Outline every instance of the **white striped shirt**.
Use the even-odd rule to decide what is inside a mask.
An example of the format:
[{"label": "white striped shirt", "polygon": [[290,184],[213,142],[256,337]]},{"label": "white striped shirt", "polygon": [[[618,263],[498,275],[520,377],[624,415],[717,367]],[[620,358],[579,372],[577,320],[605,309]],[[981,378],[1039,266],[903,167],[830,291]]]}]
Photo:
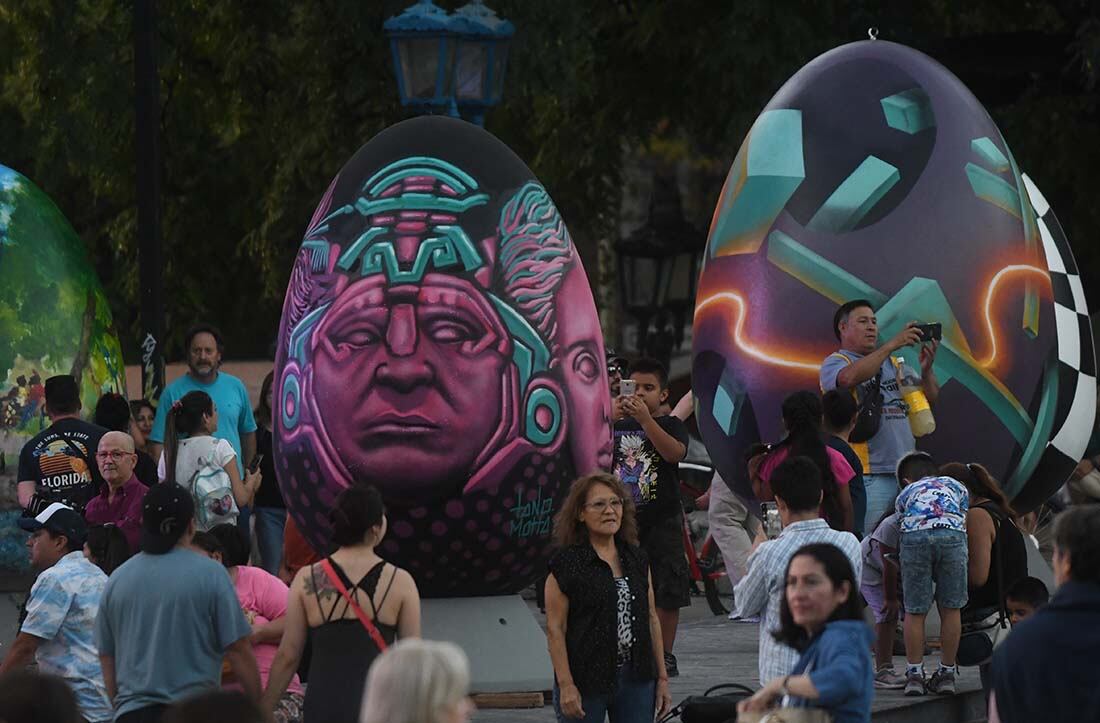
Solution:
[{"label": "white striped shirt", "polygon": [[827,543],[836,546],[847,556],[852,565],[858,589],[862,564],[860,543],[852,533],[834,531],[823,518],[789,523],[776,539],[764,542],[749,556],[747,573],[736,585],[734,596],[737,614],[742,617],[761,615],[758,667],[761,686],[775,678],[790,674],[799,657],[799,653],[788,646],[778,643],[771,634],[779,628],[780,603],[785,587],[785,575],[790,558],[803,546],[815,543]]}]

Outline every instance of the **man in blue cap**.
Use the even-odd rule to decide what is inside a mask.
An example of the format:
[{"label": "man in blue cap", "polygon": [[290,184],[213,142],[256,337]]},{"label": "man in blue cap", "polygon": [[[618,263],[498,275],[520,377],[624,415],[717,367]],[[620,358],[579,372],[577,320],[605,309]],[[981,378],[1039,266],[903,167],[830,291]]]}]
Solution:
[{"label": "man in blue cap", "polygon": [[85,720],[95,723],[112,720],[113,710],[108,698],[93,637],[94,624],[107,577],[100,568],[85,558],[83,550],[87,529],[83,518],[70,507],[55,501],[44,508],[36,517],[19,519],[19,526],[32,534],[27,542],[32,565],[41,571],[31,590],[26,606],[27,616],[16,639],[0,667],[0,674],[27,666],[33,658],[41,672],[59,676],[65,680],[73,691]]}]

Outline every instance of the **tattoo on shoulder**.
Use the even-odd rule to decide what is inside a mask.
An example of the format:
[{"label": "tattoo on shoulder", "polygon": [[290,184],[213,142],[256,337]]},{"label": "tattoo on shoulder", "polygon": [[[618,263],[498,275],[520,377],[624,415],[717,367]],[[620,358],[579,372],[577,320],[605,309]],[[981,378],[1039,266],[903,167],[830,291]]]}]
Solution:
[{"label": "tattoo on shoulder", "polygon": [[322,599],[332,598],[339,593],[325,574],[318,575],[315,567],[312,567],[309,575],[303,576],[304,592],[308,595],[315,595]]}]

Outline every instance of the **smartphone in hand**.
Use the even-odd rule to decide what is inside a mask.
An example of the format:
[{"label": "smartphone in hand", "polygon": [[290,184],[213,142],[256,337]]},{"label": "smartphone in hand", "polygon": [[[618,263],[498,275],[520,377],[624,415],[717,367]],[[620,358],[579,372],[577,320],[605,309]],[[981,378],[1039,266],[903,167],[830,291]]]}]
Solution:
[{"label": "smartphone in hand", "polygon": [[634,396],[636,392],[636,381],[632,379],[624,379],[620,381],[620,397],[627,397]]},{"label": "smartphone in hand", "polygon": [[248,467],[248,473],[255,473],[259,468],[264,458],[264,453],[258,453],[251,462]]}]

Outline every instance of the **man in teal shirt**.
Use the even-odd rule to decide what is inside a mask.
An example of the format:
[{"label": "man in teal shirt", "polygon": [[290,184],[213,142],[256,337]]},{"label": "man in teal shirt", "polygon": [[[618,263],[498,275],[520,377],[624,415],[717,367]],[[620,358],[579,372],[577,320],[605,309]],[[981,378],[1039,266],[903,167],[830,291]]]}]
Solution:
[{"label": "man in teal shirt", "polygon": [[174,403],[188,393],[197,390],[205,392],[213,399],[219,414],[218,427],[213,436],[230,442],[237,454],[237,462],[242,480],[244,476],[244,467],[255,457],[256,445],[255,433],[257,428],[246,388],[241,380],[227,373],[219,371],[224,347],[220,332],[213,326],[202,324],[190,328],[185,339],[188,357],[189,372],[166,386],[160,398],[153,427],[148,437],[150,454],[156,459],[160,457],[164,439],[167,413]]}]

